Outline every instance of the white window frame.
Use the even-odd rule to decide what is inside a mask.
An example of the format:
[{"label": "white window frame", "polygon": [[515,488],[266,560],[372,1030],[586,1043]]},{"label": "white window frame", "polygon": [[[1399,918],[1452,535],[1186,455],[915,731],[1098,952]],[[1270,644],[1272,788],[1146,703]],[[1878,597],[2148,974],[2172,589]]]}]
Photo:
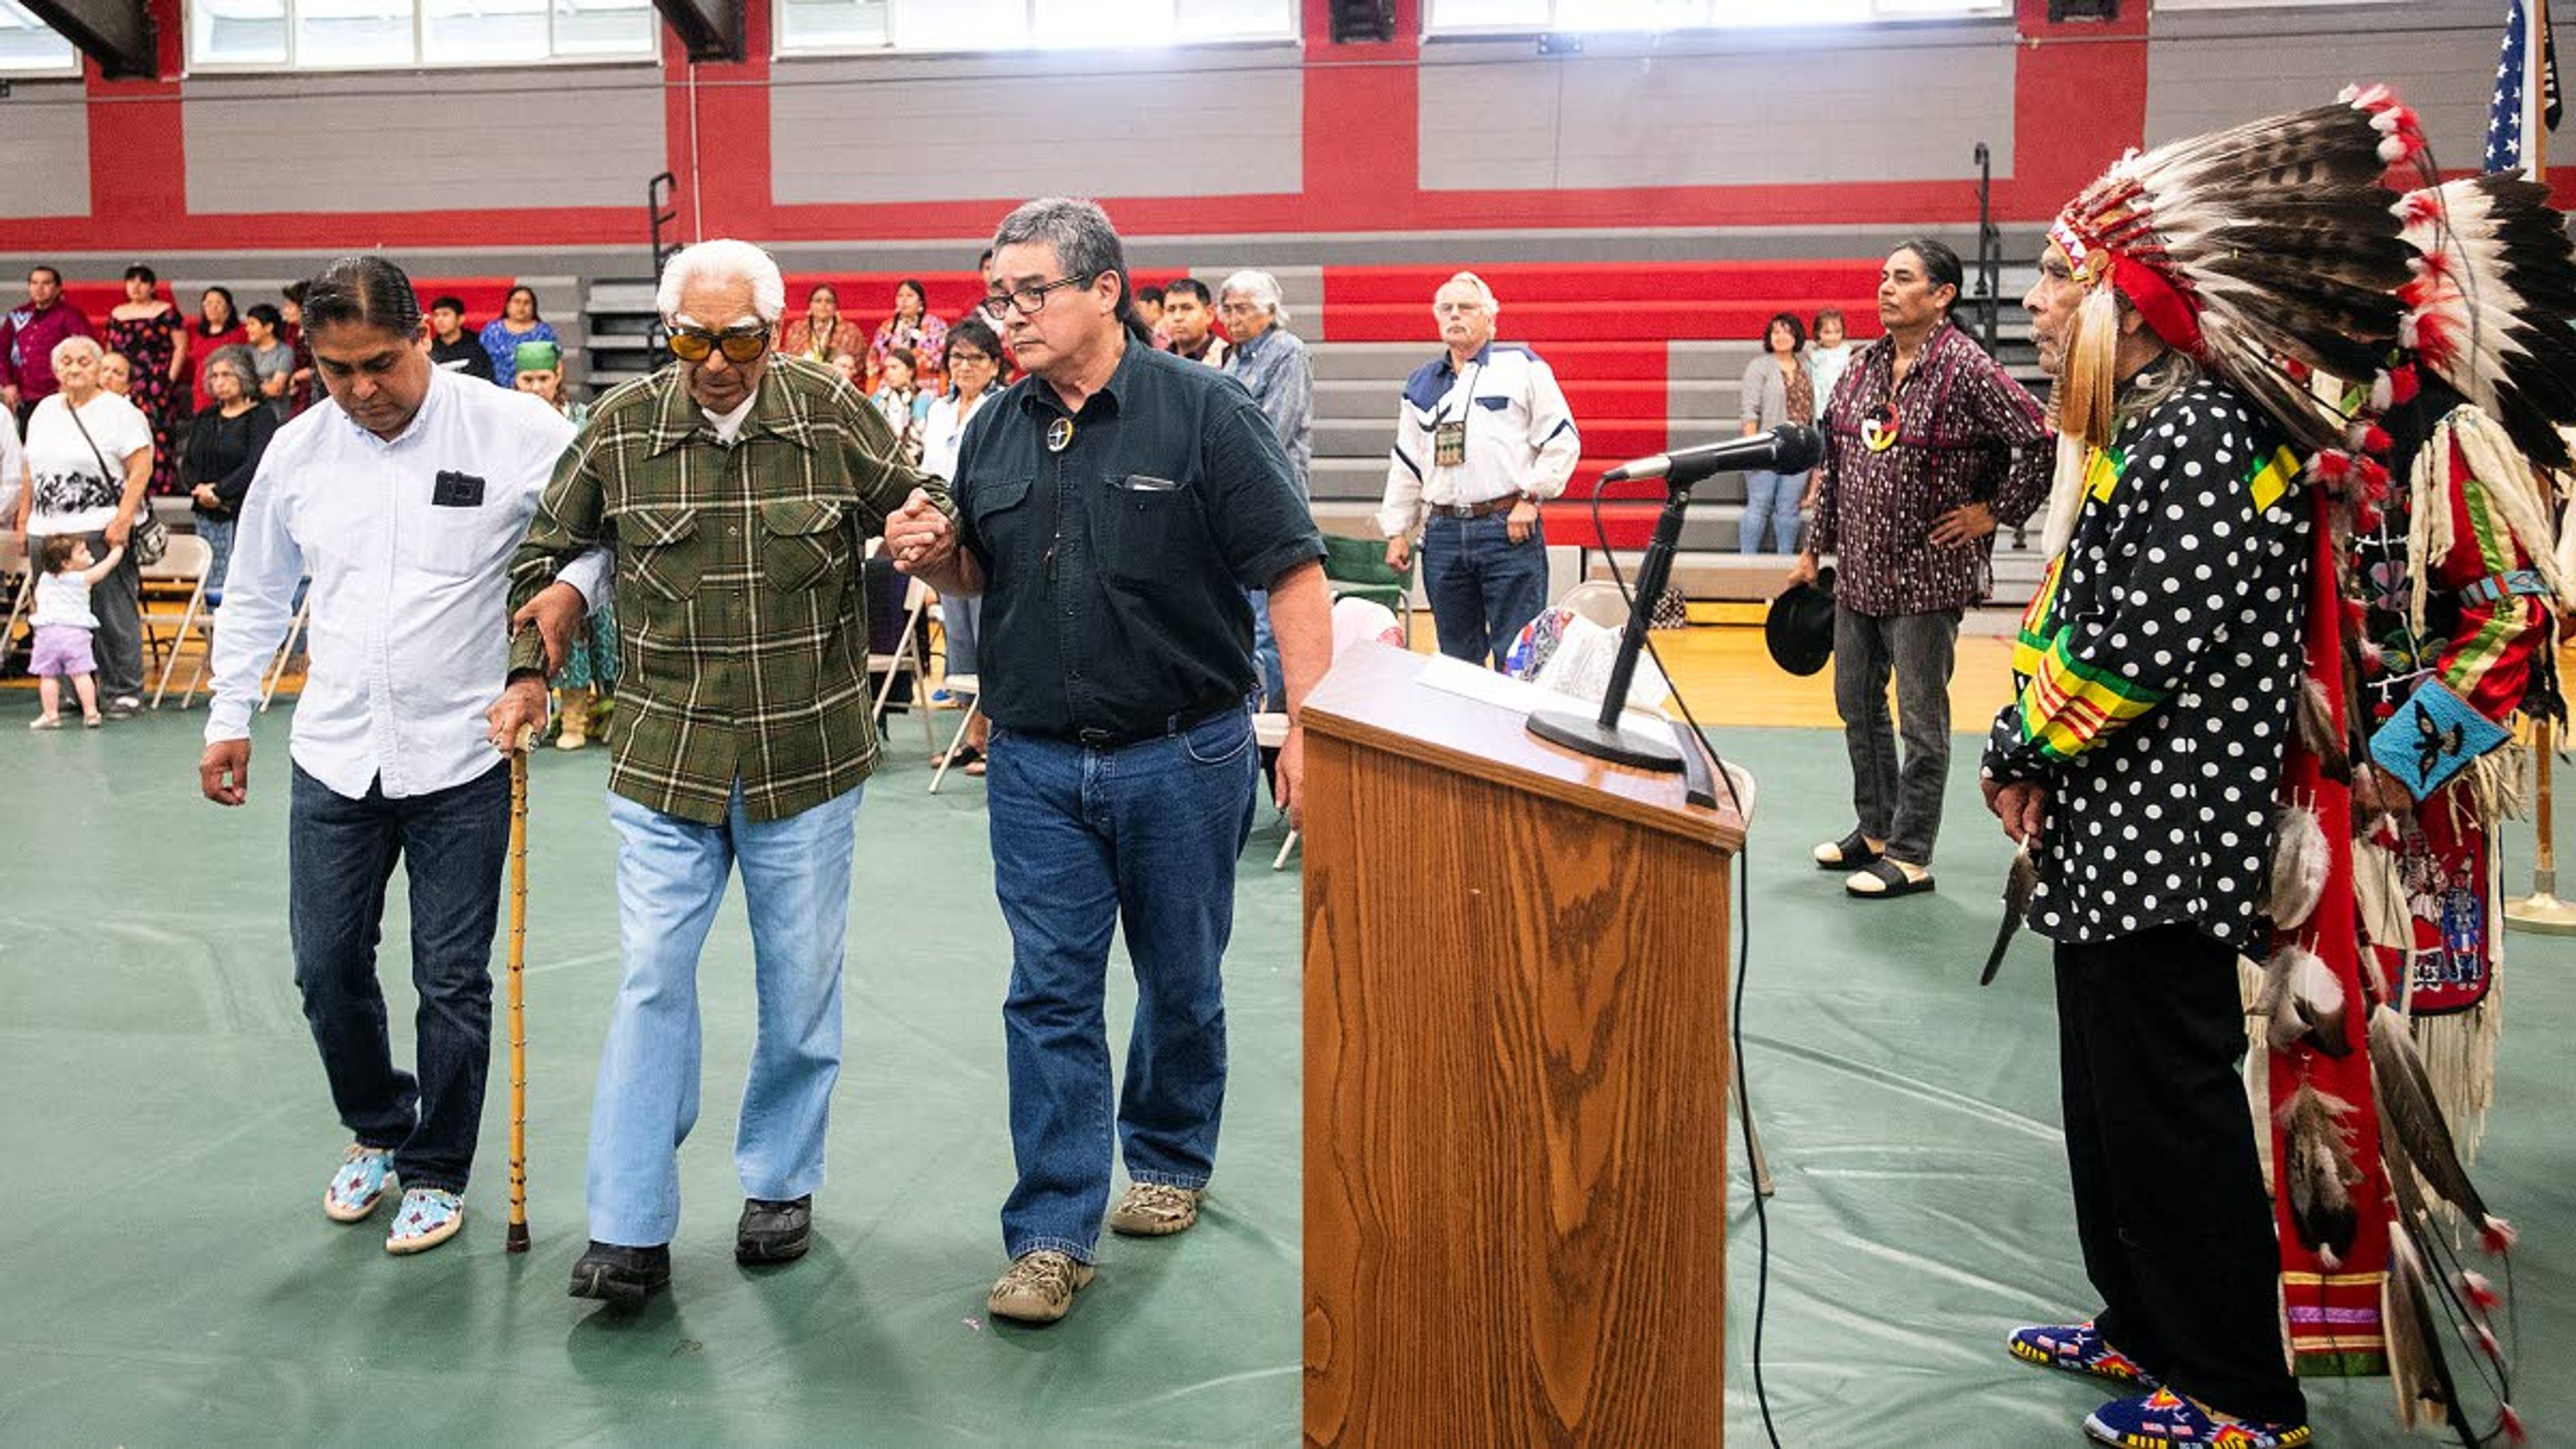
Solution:
[{"label": "white window frame", "polygon": [[[297,73],[341,75],[396,71],[524,69],[658,64],[662,54],[663,23],[658,10],[648,2],[644,7],[648,19],[647,42],[640,50],[618,53],[549,54],[543,57],[430,59],[423,56],[426,23],[421,0],[410,0],[413,59],[348,62],[309,62],[297,57],[297,0],[283,0],[286,47],[285,60],[207,61],[195,54],[194,9],[199,0],[185,0],[181,17],[183,36],[183,74],[209,76]],[[556,48],[558,13],[554,0],[544,4],[549,53]]]},{"label": "white window frame", "polygon": [[[1436,22],[1442,0],[1423,0],[1423,32],[1426,39],[1477,39],[1548,34],[1615,36],[1667,34],[1715,35],[1752,34],[1805,29],[1851,29],[1863,26],[1937,24],[1964,21],[2010,20],[2014,12],[2013,0],[1966,0],[1956,9],[1927,9],[1921,0],[1869,0],[1870,15],[1864,19],[1788,20],[1777,23],[1756,23],[1710,18],[1714,13],[1707,0],[1701,0],[1703,19],[1668,26],[1608,28],[1581,24],[1580,13],[1587,0],[1549,0],[1550,19],[1545,23],[1456,24]],[[2335,0],[2306,0],[2310,3],[2339,3]],[[2157,0],[2160,8],[2173,0]]]},{"label": "white window frame", "polygon": [[[782,14],[783,0],[771,0],[773,60],[861,57],[931,58],[949,56],[1057,55],[1109,49],[1133,50],[1132,42],[1107,42],[1097,46],[1062,45],[1028,40],[986,47],[963,48],[951,45],[907,45],[902,42],[898,7],[907,0],[889,0],[886,42],[789,46]],[[1178,40],[1157,50],[1202,50],[1301,43],[1303,39],[1301,0],[1280,0],[1287,22],[1283,30],[1261,34]],[[1023,0],[1023,35],[1034,37],[1038,30],[1037,10],[1042,0]]]},{"label": "white window frame", "polygon": [[55,36],[69,53],[65,61],[59,63],[0,60],[0,78],[11,80],[41,80],[80,79],[84,74],[84,58],[78,47],[22,7],[12,6],[38,29]]}]

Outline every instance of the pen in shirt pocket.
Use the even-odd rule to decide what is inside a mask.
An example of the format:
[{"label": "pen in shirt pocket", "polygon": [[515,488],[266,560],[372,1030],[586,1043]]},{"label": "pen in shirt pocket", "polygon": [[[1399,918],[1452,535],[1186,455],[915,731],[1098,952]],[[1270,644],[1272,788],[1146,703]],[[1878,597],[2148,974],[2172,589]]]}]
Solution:
[{"label": "pen in shirt pocket", "polygon": [[1118,480],[1117,486],[1124,490],[1136,492],[1165,492],[1174,491],[1179,487],[1175,481],[1150,475],[1134,474],[1125,476]]}]

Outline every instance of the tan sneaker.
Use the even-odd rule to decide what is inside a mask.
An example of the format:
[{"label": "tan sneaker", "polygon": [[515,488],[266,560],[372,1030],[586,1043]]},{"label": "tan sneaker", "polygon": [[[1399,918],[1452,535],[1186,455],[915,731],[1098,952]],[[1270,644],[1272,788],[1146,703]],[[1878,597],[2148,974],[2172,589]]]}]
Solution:
[{"label": "tan sneaker", "polygon": [[1203,1192],[1164,1184],[1133,1183],[1108,1217],[1108,1227],[1120,1235],[1149,1237],[1170,1236],[1194,1226]]},{"label": "tan sneaker", "polygon": [[1058,1250],[1037,1250],[1019,1257],[988,1294],[987,1307],[989,1315],[1034,1324],[1054,1323],[1064,1317],[1076,1292],[1093,1281],[1095,1269]]}]

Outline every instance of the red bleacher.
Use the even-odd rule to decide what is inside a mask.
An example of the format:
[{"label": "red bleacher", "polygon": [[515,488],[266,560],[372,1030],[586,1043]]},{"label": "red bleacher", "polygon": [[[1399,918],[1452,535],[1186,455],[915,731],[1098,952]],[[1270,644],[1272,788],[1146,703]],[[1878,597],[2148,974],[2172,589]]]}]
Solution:
[{"label": "red bleacher", "polygon": [[[1589,501],[1601,475],[1626,459],[1664,450],[1669,438],[1668,342],[1753,340],[1773,314],[1786,311],[1808,321],[1822,308],[1840,309],[1856,341],[1879,335],[1875,297],[1880,262],[1875,259],[1468,265],[1493,289],[1501,305],[1499,336],[1532,345],[1551,365],[1579,422],[1585,448],[1563,505],[1550,511],[1545,527],[1554,543],[1596,544]],[[1401,341],[1436,347],[1429,304],[1437,288],[1461,268],[1411,265],[1326,267],[1323,279],[1325,334],[1334,342]],[[1619,549],[1643,548],[1652,530],[1662,485],[1649,482],[1610,486],[1597,542]],[[1713,424],[1712,442],[1733,432],[1732,423]]]},{"label": "red bleacher", "polygon": [[[412,278],[424,309],[438,297],[453,296],[465,304],[468,329],[477,327],[499,315],[510,291],[518,284],[514,277]],[[127,299],[122,280],[66,280],[64,297],[98,325],[117,307]],[[174,297],[173,285],[165,280],[157,287],[157,295],[181,307],[192,320],[197,316],[198,295],[194,287],[187,288],[185,297]],[[275,303],[280,299],[272,293],[254,292],[235,287],[235,304],[244,309],[261,302]],[[540,292],[540,310],[550,304],[559,310],[578,310],[578,297],[547,298]]]}]

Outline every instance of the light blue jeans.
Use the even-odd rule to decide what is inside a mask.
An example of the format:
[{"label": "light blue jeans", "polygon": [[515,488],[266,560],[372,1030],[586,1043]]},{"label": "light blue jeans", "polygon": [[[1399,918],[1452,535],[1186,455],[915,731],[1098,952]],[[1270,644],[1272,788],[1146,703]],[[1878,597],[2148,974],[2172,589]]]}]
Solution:
[{"label": "light blue jeans", "polygon": [[671,816],[611,793],[608,812],[620,835],[618,884],[623,970],[596,1087],[586,1174],[591,1239],[637,1248],[668,1243],[677,1231],[680,1205],[676,1154],[698,1114],[701,1035],[695,976],[700,953],[735,864],[742,874],[754,951],[757,1027],[736,1142],[736,1166],[747,1197],[792,1201],[822,1184],[829,1099],[841,1065],[841,986],[856,813],[863,793],[856,789],[784,820],[754,823],[737,784],[725,824],[711,827]]},{"label": "light blue jeans", "polygon": [[1747,505],[1739,530],[1739,553],[1789,553],[1795,550],[1801,521],[1801,503],[1809,476],[1804,472],[1787,475],[1769,471],[1756,471],[1746,474]]}]

